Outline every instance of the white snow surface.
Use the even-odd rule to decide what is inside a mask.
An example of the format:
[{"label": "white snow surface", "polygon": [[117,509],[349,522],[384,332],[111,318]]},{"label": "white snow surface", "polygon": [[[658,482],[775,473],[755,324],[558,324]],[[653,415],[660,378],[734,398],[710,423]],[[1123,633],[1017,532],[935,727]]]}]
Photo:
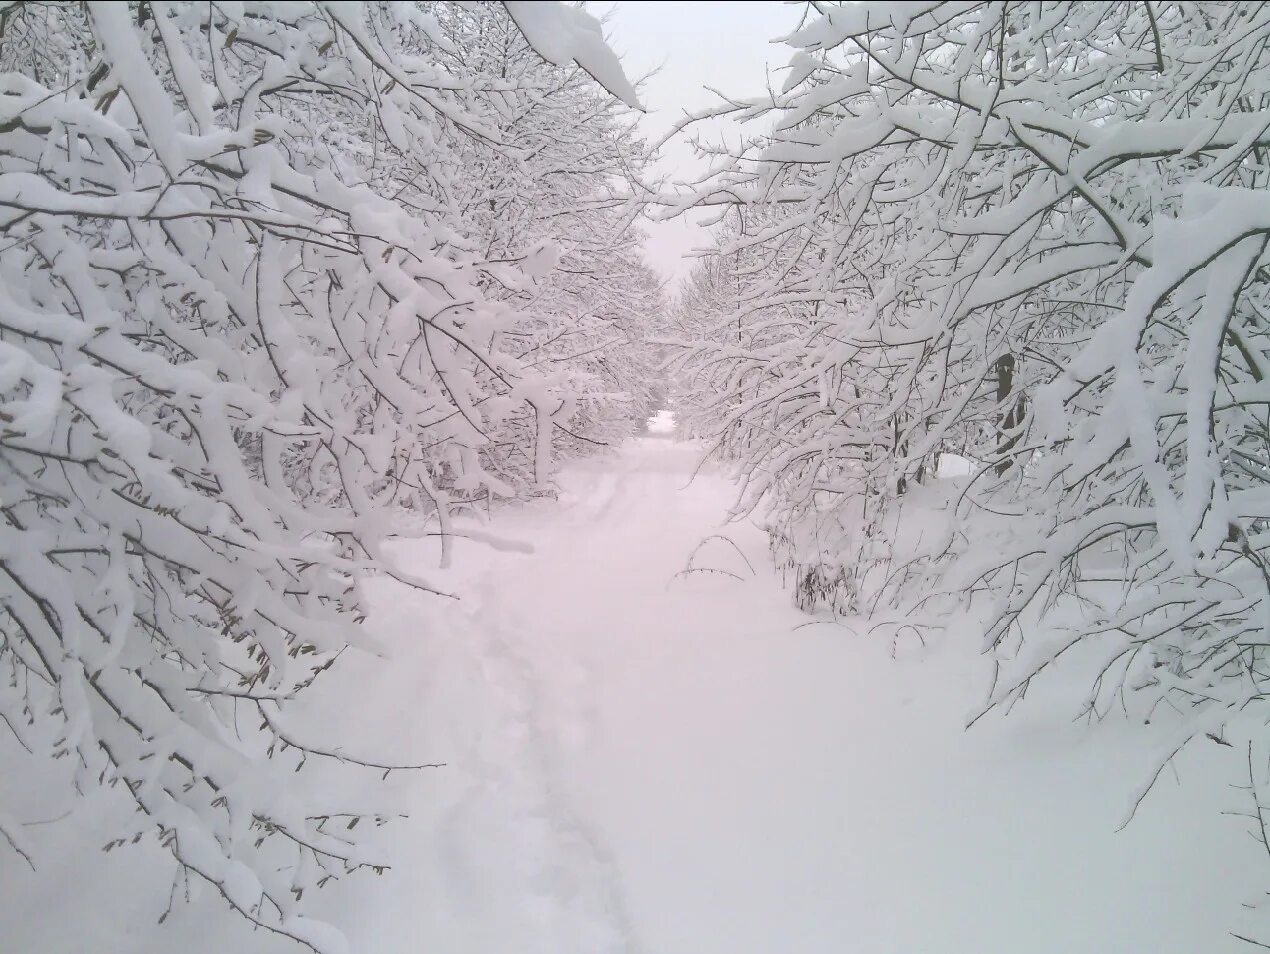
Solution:
[{"label": "white snow surface", "polygon": [[[1004,954],[1233,953],[1247,948],[1227,935],[1258,886],[1262,860],[1243,823],[1217,811],[1244,808],[1231,788],[1238,762],[1216,746],[1188,751],[1149,798],[1126,831],[1114,832],[1132,792],[1153,763],[1152,727],[1073,723],[1053,700],[1070,699],[1070,687],[1037,688],[1013,714],[962,730],[965,716],[983,697],[986,675],[970,637],[952,630],[926,644],[869,635],[858,622],[813,621],[793,609],[765,557],[765,536],[752,523],[722,525],[733,488],[709,468],[690,481],[700,447],[648,437],[610,459],[575,465],[560,477],[561,495],[505,514],[504,533],[536,544],[531,554],[459,539],[446,587],[467,594],[457,605],[423,597],[387,580],[377,584],[370,626],[394,654],[389,662],[356,655],[317,683],[298,721],[369,757],[446,762],[445,768],[389,776],[313,768],[309,781],[377,807],[387,796],[407,817],[364,835],[395,857],[393,870],[328,886],[311,909],[342,928],[354,952],[466,954]],[[0,844],[0,949],[8,954],[292,952],[297,948],[234,917],[205,889],[160,925],[172,868],[153,842],[98,853],[102,821],[126,824],[128,810],[116,793],[98,791],[77,802],[6,738],[0,740],[0,798],[19,822],[63,820],[23,827],[36,874]],[[416,542],[396,545],[403,560],[432,567],[437,555]],[[676,576],[703,537],[716,533],[693,557],[693,566],[729,571]]]},{"label": "white snow surface", "polygon": [[647,429],[650,434],[661,435],[668,435],[674,433],[676,426],[674,412],[663,408],[647,420]]},{"label": "white snow surface", "polygon": [[505,0],[505,8],[527,41],[543,58],[557,66],[565,66],[574,61],[609,92],[630,107],[643,110],[636,90],[626,75],[618,57],[605,40],[600,22],[584,9],[541,0]]}]

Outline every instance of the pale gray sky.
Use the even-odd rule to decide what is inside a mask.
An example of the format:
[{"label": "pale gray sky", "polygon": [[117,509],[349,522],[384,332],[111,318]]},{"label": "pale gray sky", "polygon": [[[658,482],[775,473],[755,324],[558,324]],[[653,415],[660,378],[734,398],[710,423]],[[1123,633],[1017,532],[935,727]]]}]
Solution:
[{"label": "pale gray sky", "polygon": [[[650,141],[660,137],[684,113],[715,104],[718,100],[703,87],[708,85],[732,96],[755,96],[765,89],[768,69],[777,70],[787,65],[790,52],[784,45],[770,42],[798,27],[805,4],[762,0],[755,2],[674,2],[670,0],[608,0],[586,3],[587,11],[604,19],[610,43],[621,56],[626,73],[633,80],[661,66],[640,91],[649,113],[643,124]],[[647,253],[650,264],[666,277],[678,280],[692,267],[684,257],[692,248],[706,243],[703,228],[681,218],[672,222],[644,225],[649,234]],[[668,144],[657,169],[674,178],[688,178],[704,170],[686,142]],[[707,139],[730,133],[716,124],[708,131]],[[778,88],[782,80],[778,72],[771,82]]]}]

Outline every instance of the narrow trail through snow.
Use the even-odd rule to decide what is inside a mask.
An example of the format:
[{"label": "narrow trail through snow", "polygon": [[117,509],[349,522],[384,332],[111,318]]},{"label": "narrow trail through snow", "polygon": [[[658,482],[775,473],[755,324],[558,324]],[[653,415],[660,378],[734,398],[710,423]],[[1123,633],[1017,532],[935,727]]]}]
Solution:
[{"label": "narrow trail through snow", "polygon": [[[524,830],[501,844],[471,838],[474,892],[510,933],[474,936],[472,920],[455,919],[437,949],[444,951],[669,954],[808,954],[1182,952],[1237,950],[1226,933],[1247,888],[1229,864],[1247,850],[1237,827],[1215,813],[1211,780],[1226,770],[1198,756],[1190,787],[1166,787],[1128,832],[1114,833],[1136,777],[1151,757],[1113,725],[1096,732],[1067,722],[1043,704],[969,734],[960,728],[983,688],[978,659],[950,633],[942,646],[898,646],[796,613],[770,567],[763,534],[749,523],[723,525],[732,485],[712,470],[693,477],[699,447],[645,438],[614,459],[579,464],[563,475],[560,502],[525,508],[502,523],[504,532],[535,542],[535,554],[500,554],[489,561],[468,604],[489,680],[505,704],[507,743],[491,753],[500,783],[474,800],[501,798],[498,831]],[[491,872],[532,859],[501,894],[490,896]],[[701,540],[714,534],[693,559],[695,566],[729,571],[676,576]],[[472,820],[469,806],[443,824],[442,838]]]},{"label": "narrow trail through snow", "polygon": [[[766,559],[764,534],[750,523],[724,524],[733,487],[710,469],[691,479],[699,448],[649,437],[611,458],[574,465],[561,476],[561,496],[504,513],[497,530],[535,545],[531,554],[460,540],[452,570],[435,573],[436,552],[429,541],[397,543],[400,557],[464,597],[448,603],[382,579],[371,581],[371,627],[393,654],[388,661],[353,653],[316,686],[306,730],[370,758],[447,763],[444,769],[376,776],[316,765],[304,777],[336,799],[409,816],[360,835],[386,852],[395,867],[383,876],[345,879],[323,891],[321,913],[347,932],[353,954],[1103,954],[1231,954],[1246,948],[1228,936],[1263,864],[1243,825],[1218,813],[1245,807],[1222,783],[1239,781],[1215,746],[1189,753],[1149,800],[1127,831],[1114,833],[1131,792],[1152,765],[1141,727],[1072,723],[1073,686],[1035,690],[1011,717],[960,728],[983,691],[985,674],[971,639],[952,630],[920,648],[796,613]],[[207,891],[158,926],[172,872],[157,845],[84,857],[81,844],[95,835],[72,819],[37,829],[46,865],[38,879],[0,868],[0,953],[81,954],[76,919],[25,917],[69,903],[97,929],[101,950],[143,954],[295,951],[228,914]],[[694,565],[729,572],[677,575],[701,541]]]}]

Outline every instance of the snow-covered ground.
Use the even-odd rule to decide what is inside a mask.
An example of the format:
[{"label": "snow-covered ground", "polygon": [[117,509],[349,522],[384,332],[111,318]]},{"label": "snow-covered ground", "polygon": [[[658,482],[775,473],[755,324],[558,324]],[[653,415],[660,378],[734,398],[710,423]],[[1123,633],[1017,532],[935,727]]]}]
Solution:
[{"label": "snow-covered ground", "polygon": [[648,432],[653,435],[668,435],[673,433],[677,425],[672,411],[664,409],[659,411],[652,417],[648,419],[647,426]]},{"label": "snow-covered ground", "polygon": [[[710,468],[690,480],[700,449],[688,444],[646,437],[613,458],[576,465],[562,476],[559,501],[542,500],[506,515],[501,532],[534,543],[532,554],[460,541],[453,569],[432,577],[467,594],[457,605],[427,600],[387,581],[377,586],[372,624],[392,651],[391,661],[351,658],[320,685],[309,725],[375,757],[445,762],[445,768],[389,776],[315,770],[310,781],[377,808],[384,797],[408,817],[365,835],[393,855],[394,870],[328,887],[324,907],[359,954],[844,954],[1233,953],[1247,948],[1227,935],[1261,882],[1261,850],[1221,808],[1239,809],[1237,760],[1215,745],[1190,751],[1164,779],[1125,832],[1114,831],[1155,750],[1142,727],[1074,724],[1062,714],[1072,694],[1039,686],[1013,714],[961,730],[986,677],[971,641],[952,631],[926,645],[866,636],[850,625],[810,620],[793,609],[765,559],[765,536],[752,524],[722,526],[731,486]],[[207,891],[158,926],[170,878],[159,848],[146,844],[106,854],[90,849],[105,838],[88,823],[118,807],[112,794],[96,792],[68,819],[28,828],[39,871],[0,851],[0,952],[9,953],[293,951],[294,947],[234,920]],[[0,792],[26,821],[58,818],[74,801],[61,785],[33,795],[22,753],[4,749]],[[413,542],[403,553],[423,566],[435,555]],[[681,574],[691,556],[695,568],[728,571]]]}]

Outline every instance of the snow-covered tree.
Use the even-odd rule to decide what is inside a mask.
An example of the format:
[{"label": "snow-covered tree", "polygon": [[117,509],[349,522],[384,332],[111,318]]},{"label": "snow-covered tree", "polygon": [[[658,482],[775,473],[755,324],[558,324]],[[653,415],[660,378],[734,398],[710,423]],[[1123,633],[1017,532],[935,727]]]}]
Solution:
[{"label": "snow-covered tree", "polygon": [[[772,264],[740,309],[772,330],[765,347],[722,352],[721,335],[696,350],[693,362],[728,362],[738,404],[720,423],[744,449],[745,507],[763,501],[804,562],[838,560],[848,609],[862,609],[918,574],[920,602],[986,596],[985,648],[1001,666],[988,705],[1011,701],[1069,647],[1096,646],[1105,662],[1085,706],[1098,713],[1126,698],[1145,716],[1168,704],[1183,713],[1169,754],[1266,701],[1264,648],[1270,643],[1270,413],[1266,246],[1270,223],[1266,157],[1270,142],[1270,10],[1257,3],[935,3],[817,6],[787,41],[797,49],[781,92],[715,109],[764,129],[700,185],[690,202],[739,206],[747,226],[720,250],[761,256]],[[890,552],[903,509],[942,451],[957,451],[978,464],[952,501],[960,519],[912,564]]]},{"label": "snow-covered tree", "polygon": [[494,100],[498,138],[512,150],[469,139],[459,202],[462,215],[487,260],[508,260],[526,248],[535,249],[550,265],[532,286],[507,282],[492,272],[482,283],[486,297],[516,306],[523,319],[502,331],[503,348],[541,375],[548,390],[529,397],[531,415],[510,418],[493,443],[506,466],[531,459],[539,487],[545,484],[553,457],[617,442],[649,414],[648,390],[655,375],[645,330],[662,306],[658,282],[642,258],[632,185],[645,175],[649,153],[634,124],[640,113],[599,89],[579,66],[548,63],[528,43],[501,4],[439,4],[432,8],[455,52],[450,69],[457,75],[515,84],[515,90]]},{"label": "snow-covered tree", "polygon": [[[71,784],[116,786],[137,805],[138,828],[115,839],[157,838],[177,859],[179,876],[203,879],[252,922],[325,952],[343,947],[336,931],[303,915],[304,892],[353,870],[383,866],[354,843],[350,830],[374,812],[344,810],[291,780],[308,759],[325,758],[389,770],[295,733],[287,706],[351,645],[364,645],[362,579],[379,572],[431,593],[430,583],[394,566],[382,548],[394,508],[406,505],[444,516],[450,495],[509,495],[494,435],[541,395],[571,392],[504,335],[530,322],[537,288],[555,266],[530,235],[494,239],[465,218],[474,153],[514,166],[532,157],[500,127],[512,102],[538,96],[538,82],[454,68],[457,49],[426,5],[325,3],[179,4],[0,4],[0,717],[16,743],[66,761]],[[574,59],[633,104],[634,98],[592,18],[575,9],[545,3],[520,16],[561,71]],[[0,835],[22,852],[21,830],[0,812]],[[598,110],[611,99],[587,80],[585,94]],[[544,17],[558,24],[550,43],[541,38]],[[495,284],[519,291],[508,298],[489,292]]]}]

